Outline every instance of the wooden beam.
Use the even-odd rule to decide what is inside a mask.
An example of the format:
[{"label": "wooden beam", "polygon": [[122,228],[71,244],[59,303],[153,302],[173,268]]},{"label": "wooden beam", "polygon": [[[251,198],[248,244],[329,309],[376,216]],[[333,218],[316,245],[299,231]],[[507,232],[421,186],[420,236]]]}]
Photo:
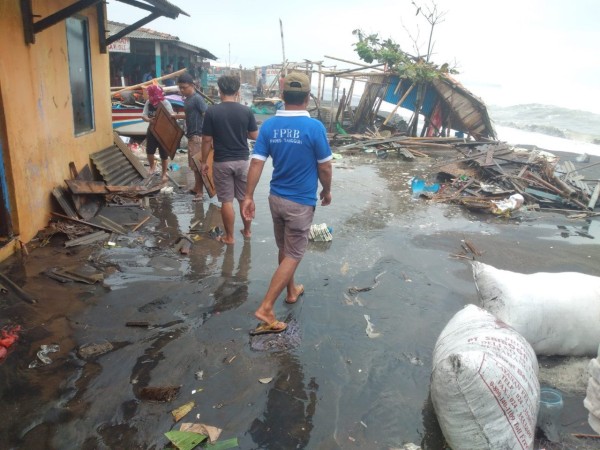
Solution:
[{"label": "wooden beam", "polygon": [[101,2],[96,5],[97,17],[98,38],[99,42],[99,51],[102,55],[107,53],[106,32],[107,34],[106,25],[106,11],[104,2]]},{"label": "wooden beam", "polygon": [[31,0],[21,0],[20,2],[22,19],[24,31],[25,44],[31,44],[35,43],[35,34],[33,28],[33,14],[32,9]]},{"label": "wooden beam", "polygon": [[80,12],[85,9],[102,1],[103,0],[80,0],[64,8],[34,23],[33,26],[34,33],[38,33]]}]

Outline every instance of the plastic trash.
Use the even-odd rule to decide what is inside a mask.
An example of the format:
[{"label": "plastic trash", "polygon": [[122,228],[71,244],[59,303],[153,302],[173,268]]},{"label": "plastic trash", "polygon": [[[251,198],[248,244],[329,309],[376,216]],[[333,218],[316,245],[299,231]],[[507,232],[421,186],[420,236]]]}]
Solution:
[{"label": "plastic trash", "polygon": [[517,210],[523,205],[524,201],[524,197],[520,194],[513,194],[507,199],[496,201],[492,200],[493,206],[491,212],[499,215],[509,213]]},{"label": "plastic trash", "polygon": [[58,352],[60,349],[59,345],[55,344],[47,345],[45,344],[40,346],[40,350],[37,353],[37,359],[31,362],[28,367],[31,369],[37,367],[51,364],[52,362],[51,358],[47,355],[50,353]]},{"label": "plastic trash", "polygon": [[216,227],[211,228],[208,233],[209,237],[214,239],[216,238],[224,235],[224,231],[218,226],[214,226]]},{"label": "plastic trash", "polygon": [[309,240],[316,242],[328,242],[332,240],[333,227],[328,227],[325,223],[320,224],[312,224],[309,231]]},{"label": "plastic trash", "polygon": [[179,164],[175,163],[171,163],[169,166],[169,170],[174,171],[178,171],[180,168]]},{"label": "plastic trash", "polygon": [[418,196],[424,192],[429,192],[434,193],[438,192],[440,187],[438,183],[430,184],[426,184],[425,180],[415,177],[411,178],[411,189],[414,197]]},{"label": "plastic trash", "polygon": [[558,390],[546,387],[540,388],[540,407],[537,421],[537,425],[544,433],[547,439],[552,442],[560,442],[560,438],[558,428],[563,407],[563,401],[562,396]]}]

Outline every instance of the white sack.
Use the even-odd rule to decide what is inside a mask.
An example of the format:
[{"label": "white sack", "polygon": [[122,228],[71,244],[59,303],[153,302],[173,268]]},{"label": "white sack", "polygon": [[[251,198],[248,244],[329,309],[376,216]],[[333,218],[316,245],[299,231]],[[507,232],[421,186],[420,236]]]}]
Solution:
[{"label": "white sack", "polygon": [[600,344],[600,277],[571,272],[522,274],[498,269],[479,262],[473,262],[473,272],[482,306],[524,336],[534,349],[537,355],[595,355]]},{"label": "white sack", "polygon": [[452,450],[516,449],[523,450],[533,448],[536,422],[539,406],[540,387],[537,376],[538,370],[537,358],[532,348],[522,336],[487,312],[474,305],[468,305],[451,319],[438,338],[433,355],[433,368],[431,380],[431,397],[441,428]]},{"label": "white sack", "polygon": [[600,347],[598,350],[598,358],[591,360],[588,369],[590,376],[587,389],[586,396],[584,400],[584,406],[589,412],[589,416],[588,421],[591,427],[598,433],[600,433]]}]

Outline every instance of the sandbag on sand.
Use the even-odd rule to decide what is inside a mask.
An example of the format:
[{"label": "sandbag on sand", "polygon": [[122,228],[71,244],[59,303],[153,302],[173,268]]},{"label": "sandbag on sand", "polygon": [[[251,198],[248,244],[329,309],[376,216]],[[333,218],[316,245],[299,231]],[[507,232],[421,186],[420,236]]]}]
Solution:
[{"label": "sandbag on sand", "polygon": [[536,355],[531,347],[521,335],[486,311],[474,305],[468,305],[451,319],[438,338],[433,355],[433,368],[431,380],[431,397],[438,420],[447,442],[453,450],[517,449],[522,450],[533,448],[536,422],[539,405],[540,388],[537,376],[538,366]]},{"label": "sandbag on sand", "polygon": [[473,262],[473,273],[481,302],[481,306],[512,327],[527,339],[534,349],[537,355],[547,355],[594,356],[600,344],[600,278],[575,272],[522,274],[498,269],[479,262]]}]

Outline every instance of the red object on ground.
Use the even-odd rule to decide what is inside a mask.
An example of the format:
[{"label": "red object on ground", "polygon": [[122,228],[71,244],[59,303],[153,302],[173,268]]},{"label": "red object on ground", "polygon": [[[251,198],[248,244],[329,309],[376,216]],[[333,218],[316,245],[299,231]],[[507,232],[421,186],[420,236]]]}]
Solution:
[{"label": "red object on ground", "polygon": [[0,339],[0,360],[4,359],[9,351],[7,351],[18,339],[18,332],[21,331],[21,327],[17,325],[12,327],[6,327],[1,330],[0,331],[2,337]]}]

